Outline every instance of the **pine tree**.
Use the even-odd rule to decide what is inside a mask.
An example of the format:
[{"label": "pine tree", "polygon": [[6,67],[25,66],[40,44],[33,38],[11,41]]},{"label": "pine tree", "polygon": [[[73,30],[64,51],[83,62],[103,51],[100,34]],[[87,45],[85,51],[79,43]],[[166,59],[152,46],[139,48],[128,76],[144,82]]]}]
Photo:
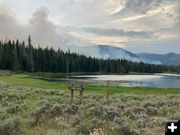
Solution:
[{"label": "pine tree", "polygon": [[29,72],[33,72],[34,71],[34,67],[33,54],[33,48],[31,42],[31,38],[29,34],[28,41],[28,46],[27,50],[28,58],[27,64],[28,63],[27,67],[28,65],[27,69]]},{"label": "pine tree", "polygon": [[13,63],[12,70],[15,71],[19,71],[20,68],[18,67],[20,67],[18,58],[16,48],[15,48],[13,53],[14,53],[13,59]]}]

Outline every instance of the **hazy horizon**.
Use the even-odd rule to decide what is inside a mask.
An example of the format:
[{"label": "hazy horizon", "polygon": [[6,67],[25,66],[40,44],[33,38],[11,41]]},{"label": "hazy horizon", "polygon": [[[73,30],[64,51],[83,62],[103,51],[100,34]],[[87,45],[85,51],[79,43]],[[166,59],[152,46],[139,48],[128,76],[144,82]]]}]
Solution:
[{"label": "hazy horizon", "polygon": [[180,24],[180,1],[176,0],[97,0],[62,0],[60,1],[56,0],[52,1],[44,0],[35,1],[21,0],[16,1],[10,0],[0,0],[0,39],[5,38],[27,40],[28,35],[31,35],[32,41],[35,46],[39,44],[43,47],[48,45],[58,49],[60,45],[63,49],[70,45],[110,45],[119,47],[135,53],[141,53],[146,52],[164,54],[172,52],[180,54],[180,32],[179,28]]}]

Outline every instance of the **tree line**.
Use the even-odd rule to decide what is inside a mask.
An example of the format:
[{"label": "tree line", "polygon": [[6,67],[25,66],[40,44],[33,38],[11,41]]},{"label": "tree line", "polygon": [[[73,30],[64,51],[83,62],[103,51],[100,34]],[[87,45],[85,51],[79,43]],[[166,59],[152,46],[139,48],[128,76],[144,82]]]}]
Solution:
[{"label": "tree line", "polygon": [[16,41],[12,40],[0,41],[0,69],[19,71],[34,72],[62,72],[66,73],[75,72],[89,72],[112,73],[121,73],[136,72],[159,73],[166,71],[176,72],[177,71],[177,67],[170,66],[158,65],[149,64],[141,62],[140,63],[136,62],[129,61],[124,59],[100,59],[93,57],[87,57],[87,56],[75,53],[71,53],[69,49],[67,52],[66,52],[60,49],[56,50],[51,47],[42,48],[39,46],[34,48],[31,42],[31,38],[29,35],[27,44],[23,41],[24,42],[19,42],[18,38]]}]

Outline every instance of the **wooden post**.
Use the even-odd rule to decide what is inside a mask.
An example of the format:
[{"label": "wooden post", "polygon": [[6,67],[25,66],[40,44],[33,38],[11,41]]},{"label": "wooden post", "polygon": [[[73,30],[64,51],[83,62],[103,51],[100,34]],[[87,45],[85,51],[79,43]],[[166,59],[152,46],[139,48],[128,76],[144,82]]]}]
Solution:
[{"label": "wooden post", "polygon": [[73,89],[71,89],[71,103],[73,103]]},{"label": "wooden post", "polygon": [[[73,103],[73,98],[74,94],[73,96],[74,91],[75,90],[71,89],[71,103]],[[73,82],[72,85],[71,87],[73,87]]]},{"label": "wooden post", "polygon": [[74,95],[74,90],[77,91],[81,92],[80,93],[80,102],[82,103],[83,98],[83,94],[84,88],[82,84],[79,86],[75,86],[72,84],[73,85],[69,87],[69,90],[71,90],[71,103],[73,103],[73,95],[74,97],[73,93]]},{"label": "wooden post", "polygon": [[82,84],[81,83],[80,90],[80,103],[82,103],[83,97],[83,93],[84,89]]},{"label": "wooden post", "polygon": [[109,81],[107,81],[106,92],[106,99],[108,106],[109,104]]}]

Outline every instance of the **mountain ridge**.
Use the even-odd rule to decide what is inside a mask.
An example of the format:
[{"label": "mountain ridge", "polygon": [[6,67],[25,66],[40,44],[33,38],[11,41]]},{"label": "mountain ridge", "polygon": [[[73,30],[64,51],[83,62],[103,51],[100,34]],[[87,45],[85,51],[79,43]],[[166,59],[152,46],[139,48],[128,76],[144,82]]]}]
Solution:
[{"label": "mountain ridge", "polygon": [[[134,53],[130,51],[126,50],[122,48],[109,45],[91,45],[93,46],[87,45],[89,46],[83,45],[85,46],[70,46],[71,51],[89,56],[93,57],[106,59],[110,58],[111,59],[125,59],[130,60],[136,62],[141,62],[153,64],[173,65],[180,65],[180,54],[177,54],[173,52],[170,52],[166,54],[146,53],[148,52],[140,53]],[[91,53],[92,52],[94,53]]]}]

